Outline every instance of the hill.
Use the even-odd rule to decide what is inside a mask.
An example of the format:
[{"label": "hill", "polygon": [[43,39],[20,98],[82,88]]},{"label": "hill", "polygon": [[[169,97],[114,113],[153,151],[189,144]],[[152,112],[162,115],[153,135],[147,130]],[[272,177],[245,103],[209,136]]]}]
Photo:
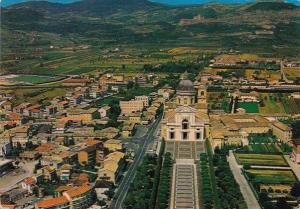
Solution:
[{"label": "hill", "polygon": [[[242,5],[237,4],[227,5],[214,3],[202,5],[172,7],[143,0],[86,0],[69,4],[50,3],[42,1],[22,3],[3,9],[1,13],[2,23],[1,28],[2,44],[2,71],[11,72],[21,72],[48,73],[55,69],[57,73],[63,73],[75,68],[81,73],[83,68],[92,70],[98,67],[120,66],[120,60],[135,68],[140,68],[144,63],[153,62],[158,63],[174,59],[174,55],[167,52],[171,49],[179,47],[191,47],[201,52],[205,51],[214,52],[226,51],[231,49],[248,53],[256,53],[262,56],[295,57],[299,55],[300,36],[297,32],[300,25],[300,11],[298,7],[280,3],[261,3]],[[117,48],[121,51],[113,52]],[[180,57],[192,56],[188,54]]]}]

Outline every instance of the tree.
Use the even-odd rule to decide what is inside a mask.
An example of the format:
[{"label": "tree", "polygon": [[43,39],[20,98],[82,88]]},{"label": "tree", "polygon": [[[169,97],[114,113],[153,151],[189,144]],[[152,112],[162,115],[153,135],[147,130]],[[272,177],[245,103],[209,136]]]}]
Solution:
[{"label": "tree", "polygon": [[291,195],[295,197],[299,197],[300,195],[300,183],[298,182],[294,184],[291,190]]},{"label": "tree", "polygon": [[288,204],[284,198],[280,198],[280,200],[279,198],[276,204],[276,207],[279,209],[292,209],[292,207],[288,205]]}]

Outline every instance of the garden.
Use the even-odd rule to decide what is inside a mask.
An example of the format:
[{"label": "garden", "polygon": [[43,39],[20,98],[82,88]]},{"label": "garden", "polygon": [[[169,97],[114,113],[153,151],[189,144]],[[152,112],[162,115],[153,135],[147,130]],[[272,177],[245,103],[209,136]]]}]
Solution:
[{"label": "garden", "polygon": [[277,142],[276,136],[275,138],[272,134],[268,133],[262,134],[252,134],[254,133],[250,134],[249,135],[248,137],[249,143],[272,143]]},{"label": "garden", "polygon": [[273,184],[292,184],[297,182],[297,179],[292,170],[269,169],[268,169],[251,169],[253,168],[244,171],[249,180],[253,183]]},{"label": "garden", "polygon": [[250,144],[248,145],[243,147],[236,151],[236,152],[241,153],[248,153],[265,154],[281,154],[282,152],[280,146],[276,144]]},{"label": "garden", "polygon": [[288,164],[282,155],[264,154],[251,154],[239,153],[235,153],[235,155],[237,162],[241,165],[249,165],[268,166],[279,166],[288,167]]},{"label": "garden", "polygon": [[237,104],[237,108],[241,108],[245,109],[246,113],[259,113],[259,107],[257,102],[238,102]]}]

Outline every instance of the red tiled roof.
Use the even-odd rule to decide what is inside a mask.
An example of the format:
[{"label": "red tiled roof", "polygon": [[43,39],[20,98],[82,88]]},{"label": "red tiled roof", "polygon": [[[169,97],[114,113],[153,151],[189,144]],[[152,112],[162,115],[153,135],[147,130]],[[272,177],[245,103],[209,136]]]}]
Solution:
[{"label": "red tiled roof", "polygon": [[28,177],[24,179],[24,183],[26,183],[28,185],[32,185],[36,183],[36,180],[32,177]]},{"label": "red tiled roof", "polygon": [[76,197],[85,193],[91,190],[93,187],[87,184],[82,186],[81,186],[70,190],[65,193],[68,194],[71,198]]},{"label": "red tiled roof", "polygon": [[38,208],[49,208],[55,206],[62,205],[68,203],[68,201],[66,197],[65,196],[61,196],[59,197],[53,198],[44,200],[40,202],[37,203]]}]

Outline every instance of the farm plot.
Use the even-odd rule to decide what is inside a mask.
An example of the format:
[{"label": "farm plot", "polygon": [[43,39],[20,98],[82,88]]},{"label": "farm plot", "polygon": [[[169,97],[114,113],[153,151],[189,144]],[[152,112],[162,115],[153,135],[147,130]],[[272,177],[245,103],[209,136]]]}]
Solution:
[{"label": "farm plot", "polygon": [[268,166],[282,166],[287,167],[288,165],[283,156],[281,155],[262,154],[250,154],[240,153],[236,153],[235,156],[237,160],[238,163],[242,165],[249,165]]},{"label": "farm plot", "polygon": [[275,94],[262,93],[261,96],[261,101],[259,107],[259,112],[263,114],[267,114],[282,113],[286,113],[285,109],[281,101],[280,102],[280,97],[273,95]]},{"label": "farm plot", "polygon": [[21,83],[26,83],[35,84],[48,82],[57,80],[59,78],[57,77],[44,76],[34,75],[18,75],[18,76],[11,78],[11,80]]},{"label": "farm plot", "polygon": [[300,100],[298,99],[289,98],[285,97],[281,97],[281,100],[284,108],[286,112],[286,113],[291,114],[299,114],[300,112]]},{"label": "farm plot", "polygon": [[271,184],[291,184],[297,182],[297,180],[292,170],[285,170],[267,169],[249,169],[245,171],[250,180],[251,181],[256,183]]}]

